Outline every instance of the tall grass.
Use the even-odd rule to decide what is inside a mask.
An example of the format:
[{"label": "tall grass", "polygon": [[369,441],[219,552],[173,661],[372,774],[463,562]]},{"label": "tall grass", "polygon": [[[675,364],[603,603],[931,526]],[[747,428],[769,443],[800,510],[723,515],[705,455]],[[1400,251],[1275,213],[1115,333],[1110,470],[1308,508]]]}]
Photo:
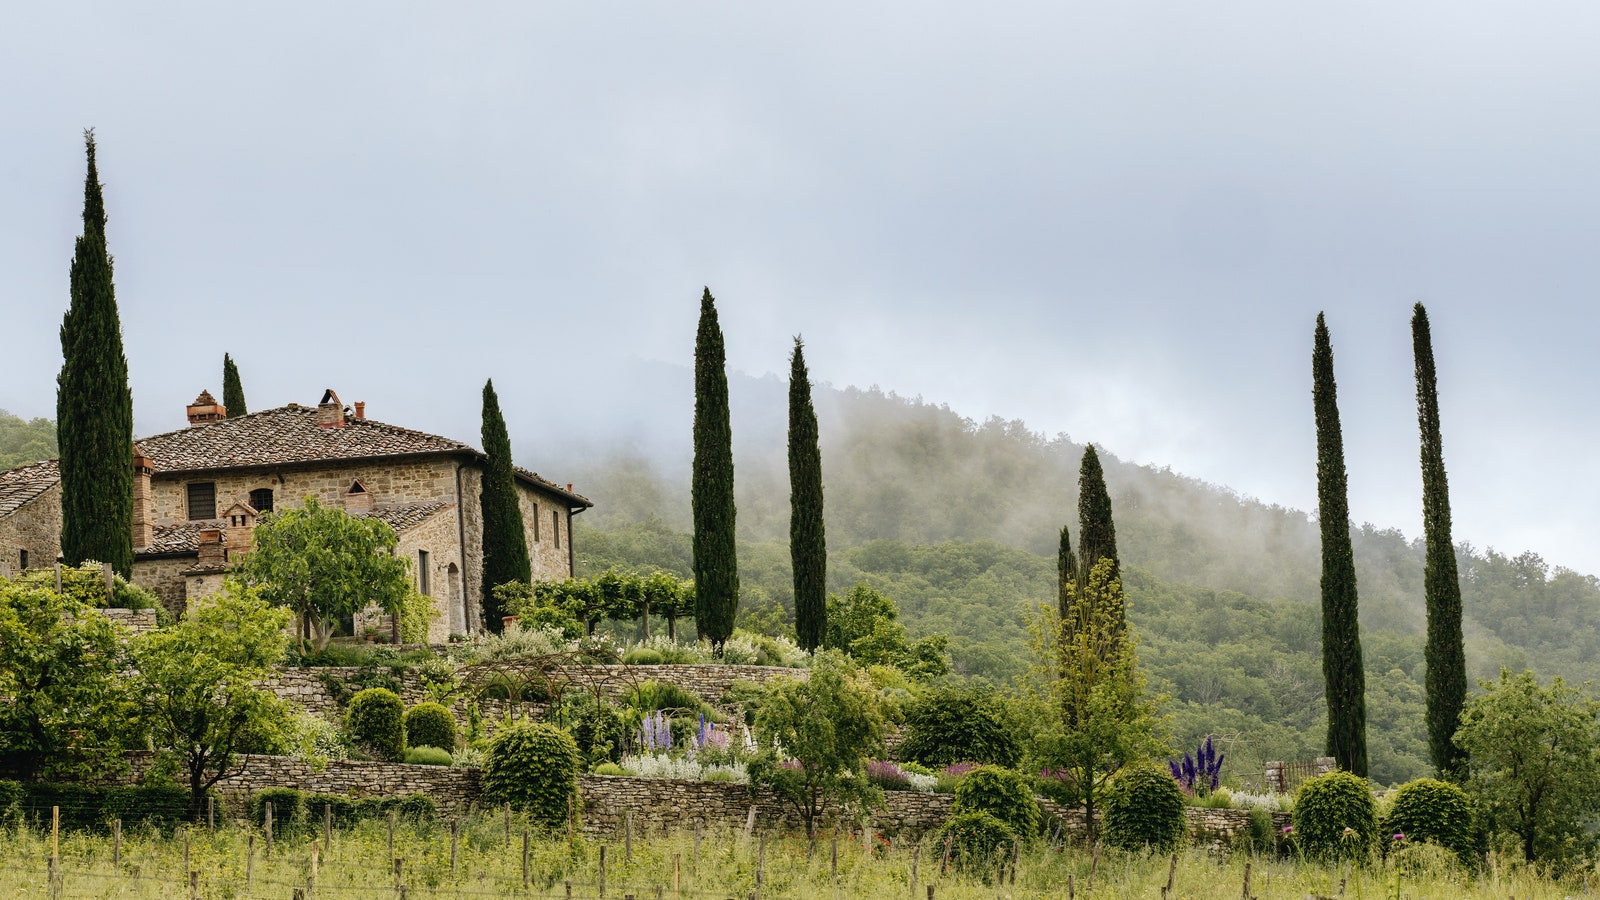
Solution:
[{"label": "tall grass", "polygon": [[[327,854],[317,853],[316,898],[395,898],[393,858],[400,858],[409,898],[563,897],[599,897],[601,848],[606,855],[605,896],[713,898],[746,897],[758,891],[763,898],[909,898],[914,865],[919,900],[932,884],[937,898],[1064,898],[1069,875],[1079,897],[1111,898],[1158,897],[1167,881],[1171,858],[1105,851],[1097,862],[1083,850],[1023,850],[1014,876],[997,885],[993,870],[978,874],[939,873],[939,846],[872,842],[870,851],[849,835],[822,834],[814,844],[797,835],[746,836],[726,829],[649,835],[636,834],[629,853],[622,837],[568,841],[565,835],[535,836],[529,844],[529,888],[522,881],[522,824],[514,819],[509,840],[500,814],[473,815],[462,823],[455,871],[450,865],[450,822],[402,823],[395,831],[393,857],[389,856],[387,823],[373,820],[334,834]],[[1180,898],[1239,896],[1247,862],[1251,867],[1251,894],[1264,899],[1338,894],[1340,878],[1348,877],[1344,897],[1395,897],[1397,871],[1393,863],[1352,872],[1289,860],[1216,856],[1194,847],[1179,855],[1170,896]],[[60,846],[63,898],[160,898],[188,896],[182,836],[145,831],[124,836],[121,864],[113,867],[111,838],[79,834],[62,835]],[[210,833],[203,828],[191,832],[189,869],[198,873],[199,896],[207,898],[287,898],[311,876],[313,846],[320,848],[320,830],[277,840],[269,858],[261,835],[237,824]],[[1542,879],[1520,867],[1469,873],[1453,866],[1447,855],[1422,853],[1399,874],[1399,894],[1409,898],[1555,898],[1583,892],[1582,875],[1563,883]],[[47,897],[49,832],[23,829],[0,832],[0,897]],[[245,874],[254,833],[253,856],[248,887]]]}]

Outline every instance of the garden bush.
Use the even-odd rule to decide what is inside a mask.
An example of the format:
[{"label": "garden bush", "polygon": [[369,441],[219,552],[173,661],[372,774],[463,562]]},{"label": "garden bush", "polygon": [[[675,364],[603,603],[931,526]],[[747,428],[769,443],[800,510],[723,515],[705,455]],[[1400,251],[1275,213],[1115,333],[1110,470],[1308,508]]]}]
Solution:
[{"label": "garden bush", "polygon": [[1142,765],[1130,768],[1116,777],[1106,794],[1104,810],[1104,830],[1106,841],[1113,846],[1128,850],[1135,850],[1147,847],[1164,852],[1177,848],[1184,836],[1186,823],[1184,793],[1168,771],[1155,767]]},{"label": "garden bush", "polygon": [[1322,859],[1362,859],[1376,844],[1379,835],[1374,799],[1368,781],[1348,772],[1334,772],[1304,781],[1296,795],[1293,813],[1294,840],[1306,855]]},{"label": "garden bush", "polygon": [[280,837],[304,828],[306,819],[306,793],[292,788],[267,788],[253,794],[250,801],[250,822],[264,827],[266,803],[271,803],[273,818],[273,834]]},{"label": "garden bush", "polygon": [[407,746],[425,746],[453,751],[457,742],[457,724],[453,713],[443,705],[429,702],[420,704],[406,711],[404,718],[405,737]]},{"label": "garden bush", "polygon": [[705,714],[714,721],[721,721],[724,717],[716,712],[696,694],[674,684],[651,680],[638,685],[627,697],[626,704],[644,713],[662,710]]},{"label": "garden bush", "polygon": [[1041,812],[1025,776],[1013,770],[992,766],[980,766],[968,772],[955,787],[953,809],[957,813],[971,811],[987,812],[1002,822],[1017,835],[1030,840],[1038,831],[1041,818]]},{"label": "garden bush", "polygon": [[366,820],[385,819],[392,811],[399,819],[421,823],[433,821],[437,816],[437,806],[429,796],[416,793],[397,796],[359,799],[338,795],[308,793],[290,788],[270,788],[254,793],[249,804],[249,819],[257,828],[264,823],[265,802],[273,803],[273,833],[280,837],[320,830],[326,806],[334,827],[348,828]]},{"label": "garden bush", "polygon": [[347,716],[347,730],[353,742],[385,760],[397,761],[403,758],[405,749],[404,704],[395,692],[382,688],[368,688],[358,693],[352,698]]},{"label": "garden bush", "polygon": [[593,774],[607,776],[626,776],[630,774],[626,769],[616,763],[606,762],[594,767]]},{"label": "garden bush", "polygon": [[663,663],[663,656],[660,651],[649,647],[639,647],[627,652],[623,658],[624,664],[633,665],[658,665]]},{"label": "garden bush", "polygon": [[627,729],[621,714],[611,705],[586,692],[576,692],[567,695],[560,706],[552,710],[553,721],[571,734],[587,766],[592,767],[605,762],[619,763],[625,749]]},{"label": "garden bush", "polygon": [[148,824],[164,829],[180,824],[186,817],[189,800],[188,789],[172,785],[108,787],[38,782],[0,781],[0,825],[20,826],[28,824],[49,828],[52,807],[60,808],[60,825],[63,830],[107,832],[113,819],[122,819],[125,830]]},{"label": "garden bush", "polygon": [[404,761],[409,764],[439,766],[449,766],[453,764],[453,759],[450,752],[438,747],[426,745],[421,745],[408,748],[405,753]]},{"label": "garden bush", "polygon": [[1472,805],[1466,793],[1459,787],[1439,780],[1424,778],[1406,783],[1396,790],[1383,824],[1383,832],[1389,835],[1402,834],[1406,843],[1426,842],[1436,844],[1453,852],[1465,864],[1471,865],[1475,859]]},{"label": "garden bush", "polygon": [[979,810],[968,810],[954,814],[935,834],[935,845],[942,845],[949,840],[951,864],[960,870],[982,872],[986,878],[993,868],[997,855],[1008,851],[1018,837],[1017,833],[1007,824],[990,813]]},{"label": "garden bush", "polygon": [[1021,748],[1015,736],[1015,730],[1006,724],[1001,699],[989,688],[944,686],[934,687],[906,708],[904,739],[897,750],[900,757],[931,766],[942,767],[958,761],[971,761],[1013,768],[1020,760]]},{"label": "garden bush", "polygon": [[578,747],[570,734],[548,723],[522,722],[502,730],[491,743],[482,771],[482,788],[485,799],[493,803],[508,803],[531,814],[536,822],[550,828],[559,827],[566,819],[569,802],[577,799],[577,776],[581,763]]}]

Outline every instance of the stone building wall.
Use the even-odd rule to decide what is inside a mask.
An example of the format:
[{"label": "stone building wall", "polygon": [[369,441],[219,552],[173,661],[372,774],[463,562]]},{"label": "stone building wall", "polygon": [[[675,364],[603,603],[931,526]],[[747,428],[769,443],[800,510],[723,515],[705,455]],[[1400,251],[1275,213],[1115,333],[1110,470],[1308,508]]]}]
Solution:
[{"label": "stone building wall", "polygon": [[463,592],[468,632],[479,632],[485,627],[481,620],[482,604],[482,585],[483,523],[481,502],[482,470],[477,466],[461,466],[459,473],[459,510],[463,542],[462,553],[465,560],[462,573]]},{"label": "stone building wall", "polygon": [[26,549],[29,569],[53,566],[60,552],[61,510],[61,486],[57,483],[6,516],[0,518],[0,576],[10,577],[20,572],[21,552]]},{"label": "stone building wall", "polygon": [[570,537],[568,519],[568,509],[565,499],[544,491],[540,491],[519,481],[517,485],[519,503],[534,579],[563,579],[572,576],[569,552]]},{"label": "stone building wall", "polygon": [[437,511],[421,524],[408,529],[400,535],[396,553],[411,560],[413,584],[420,590],[423,586],[419,551],[427,551],[428,558],[427,594],[434,598],[434,608],[438,615],[429,626],[428,643],[444,643],[452,633],[465,633],[464,610],[461,590],[463,562],[460,551],[457,508],[452,504]]},{"label": "stone building wall", "polygon": [[344,507],[344,498],[354,480],[361,480],[376,506],[436,500],[448,501],[455,497],[455,469],[458,463],[449,457],[411,457],[348,462],[333,462],[297,467],[282,467],[212,473],[155,473],[152,482],[153,525],[169,525],[188,521],[187,485],[192,482],[214,482],[217,514],[236,503],[248,503],[251,490],[272,489],[276,510],[300,506],[309,495],[325,506]]},{"label": "stone building wall", "polygon": [[[133,564],[131,580],[137,585],[155,593],[163,606],[175,616],[180,616],[185,611],[191,588],[182,573],[195,565],[196,557],[191,555],[177,558],[137,559]],[[196,581],[196,597],[205,594],[204,586]]]}]

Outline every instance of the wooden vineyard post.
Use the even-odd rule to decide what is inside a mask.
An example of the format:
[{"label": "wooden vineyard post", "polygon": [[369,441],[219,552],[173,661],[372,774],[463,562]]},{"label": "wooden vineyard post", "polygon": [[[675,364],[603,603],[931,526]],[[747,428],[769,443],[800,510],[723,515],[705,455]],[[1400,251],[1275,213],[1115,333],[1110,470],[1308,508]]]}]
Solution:
[{"label": "wooden vineyard post", "polygon": [[606,873],[606,856],[607,850],[606,846],[602,845],[599,847],[598,888],[600,896],[603,897],[605,893]]},{"label": "wooden vineyard post", "polygon": [[744,833],[747,839],[753,833],[756,819],[756,807],[752,804],[748,811]]},{"label": "wooden vineyard post", "polygon": [[920,855],[920,846],[913,847],[913,856],[911,865],[910,880],[910,892],[913,900],[916,900],[918,881],[918,871]]},{"label": "wooden vineyard post", "polygon": [[199,900],[198,883],[199,872],[191,869],[188,873],[189,896],[189,900]]},{"label": "wooden vineyard post", "polygon": [[459,829],[460,825],[458,818],[452,816],[451,823],[451,840],[450,863],[451,873],[453,877],[457,874],[458,860]]},{"label": "wooden vineyard post", "polygon": [[507,802],[503,805],[504,817],[504,845],[508,850],[511,845],[511,804]]},{"label": "wooden vineyard post", "polygon": [[396,815],[394,811],[390,811],[387,816],[388,832],[387,854],[388,858],[394,859],[394,836],[396,821]]},{"label": "wooden vineyard post", "polygon": [[941,876],[946,872],[951,854],[953,845],[953,835],[946,837],[940,863],[939,872]]},{"label": "wooden vineyard post", "polygon": [[264,825],[265,843],[264,852],[266,856],[270,858],[272,850],[273,832],[273,809],[271,800],[264,803]]},{"label": "wooden vineyard post", "polygon": [[59,853],[59,806],[52,806],[51,860],[54,861],[58,859]]},{"label": "wooden vineyard post", "polygon": [[215,831],[215,795],[207,795],[207,815],[208,831],[214,835]]},{"label": "wooden vineyard post", "polygon": [[1161,890],[1161,897],[1165,898],[1171,895],[1174,883],[1176,869],[1178,861],[1178,854],[1174,853],[1171,859],[1167,880],[1165,885]]},{"label": "wooden vineyard post", "polygon": [[831,834],[831,854],[830,873],[832,878],[836,880],[838,875],[838,838],[837,833]]},{"label": "wooden vineyard post", "polygon": [[530,885],[529,855],[530,853],[529,833],[525,828],[522,833],[522,856],[521,860],[522,880],[522,885],[525,891]]},{"label": "wooden vineyard post", "polygon": [[697,822],[694,835],[694,850],[691,858],[692,864],[692,873],[697,876],[698,872],[698,862],[701,853],[702,831],[702,825]]},{"label": "wooden vineyard post", "polygon": [[764,875],[765,843],[766,835],[764,832],[759,836],[758,853],[758,863],[756,875],[756,885],[758,893],[764,886]]},{"label": "wooden vineyard post", "polygon": [[248,895],[253,878],[254,850],[255,836],[253,833],[248,835],[247,842],[247,850],[245,884],[246,892]]},{"label": "wooden vineyard post", "polygon": [[680,871],[680,860],[681,854],[675,853],[673,856],[673,892],[675,897],[679,895],[681,890]]},{"label": "wooden vineyard post", "polygon": [[322,849],[324,856],[331,850],[331,803],[325,802],[324,806],[323,829],[323,844]]},{"label": "wooden vineyard post", "polygon": [[400,890],[402,883],[403,860],[399,858],[392,858],[393,880],[396,891]]},{"label": "wooden vineyard post", "polygon": [[1247,859],[1245,863],[1243,877],[1242,900],[1251,900],[1250,886],[1252,865],[1252,861]]},{"label": "wooden vineyard post", "polygon": [[122,827],[121,818],[113,820],[112,824],[113,836],[113,868],[120,868],[122,840]]},{"label": "wooden vineyard post", "polygon": [[632,834],[632,810],[626,810],[624,816],[624,834],[625,862],[631,865],[632,854],[631,851],[632,844],[631,840]]}]

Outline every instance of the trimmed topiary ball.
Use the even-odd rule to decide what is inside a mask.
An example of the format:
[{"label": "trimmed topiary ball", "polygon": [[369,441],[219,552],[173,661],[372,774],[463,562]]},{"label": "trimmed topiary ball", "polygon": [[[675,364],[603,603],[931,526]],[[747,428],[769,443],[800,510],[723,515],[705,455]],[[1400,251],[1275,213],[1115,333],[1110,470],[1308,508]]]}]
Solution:
[{"label": "trimmed topiary ball", "polygon": [[395,692],[382,688],[368,688],[357,693],[350,702],[346,723],[347,731],[353,742],[385,760],[398,761],[403,758],[405,749],[404,704]]},{"label": "trimmed topiary ball", "polygon": [[1015,771],[994,766],[981,766],[968,772],[956,786],[952,808],[954,812],[981,811],[993,815],[1023,839],[1031,839],[1038,831],[1042,815],[1026,777]]},{"label": "trimmed topiary ball", "polygon": [[1324,859],[1361,859],[1376,846],[1379,832],[1374,797],[1366,780],[1348,772],[1333,772],[1304,781],[1296,796],[1293,811],[1294,840],[1308,856]]},{"label": "trimmed topiary ball", "polygon": [[561,826],[566,820],[569,800],[576,800],[580,758],[577,746],[570,734],[550,724],[523,722],[501,730],[491,743],[482,771],[481,781],[484,798],[493,804],[508,803],[531,814],[537,823],[553,829]]},{"label": "trimmed topiary ball", "polygon": [[947,839],[950,843],[950,863],[959,869],[983,873],[987,879],[998,856],[1009,851],[1018,837],[1016,832],[1004,822],[987,812],[968,810],[954,815],[935,833],[935,846],[943,846]]},{"label": "trimmed topiary ball", "polygon": [[452,712],[440,703],[426,702],[413,707],[405,713],[404,722],[407,746],[427,746],[452,751],[456,747],[457,733],[457,722]]},{"label": "trimmed topiary ball", "polygon": [[1152,766],[1136,766],[1118,775],[1107,793],[1104,809],[1104,830],[1107,843],[1123,849],[1136,850],[1148,847],[1164,852],[1175,848],[1181,843],[1186,831],[1185,801],[1182,790],[1168,771]]},{"label": "trimmed topiary ball", "polygon": [[1408,782],[1396,790],[1389,812],[1384,821],[1384,831],[1392,842],[1398,833],[1406,843],[1426,842],[1436,844],[1454,852],[1464,864],[1470,865],[1475,861],[1472,805],[1466,793],[1456,785],[1433,779],[1424,778]]}]

